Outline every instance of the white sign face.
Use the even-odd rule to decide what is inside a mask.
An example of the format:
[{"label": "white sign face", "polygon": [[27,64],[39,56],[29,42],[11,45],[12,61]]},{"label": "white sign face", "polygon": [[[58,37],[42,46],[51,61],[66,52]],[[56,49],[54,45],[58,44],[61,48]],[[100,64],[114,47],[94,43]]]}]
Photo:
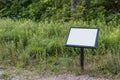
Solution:
[{"label": "white sign face", "polygon": [[93,47],[94,48],[95,47],[98,34],[98,28],[76,28],[72,27],[74,28],[70,28],[69,34],[66,42],[66,46],[70,46],[83,47]]}]

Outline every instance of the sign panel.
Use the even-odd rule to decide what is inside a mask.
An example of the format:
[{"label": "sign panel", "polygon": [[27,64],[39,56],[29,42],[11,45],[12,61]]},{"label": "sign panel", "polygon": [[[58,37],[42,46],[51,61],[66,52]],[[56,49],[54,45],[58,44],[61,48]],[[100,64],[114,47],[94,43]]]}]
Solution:
[{"label": "sign panel", "polygon": [[69,31],[68,38],[67,36],[66,44],[64,45],[69,46],[82,47],[86,48],[86,47],[90,48],[88,47],[92,48],[95,48],[97,39],[98,37],[98,33],[99,29],[97,28],[85,28],[75,27],[71,27]]}]

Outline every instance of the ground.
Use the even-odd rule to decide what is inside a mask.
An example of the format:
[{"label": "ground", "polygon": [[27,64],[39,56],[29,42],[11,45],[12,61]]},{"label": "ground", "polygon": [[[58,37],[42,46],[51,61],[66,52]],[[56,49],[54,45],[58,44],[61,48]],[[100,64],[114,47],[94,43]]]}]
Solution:
[{"label": "ground", "polygon": [[85,75],[81,74],[83,75],[68,74],[70,73],[60,74],[49,74],[49,71],[48,73],[46,72],[45,74],[41,75],[40,73],[33,71],[29,71],[24,69],[20,69],[12,68],[11,69],[1,68],[0,71],[0,80],[113,80],[111,79],[102,78],[90,77],[90,76],[86,74],[87,75],[83,74]]}]

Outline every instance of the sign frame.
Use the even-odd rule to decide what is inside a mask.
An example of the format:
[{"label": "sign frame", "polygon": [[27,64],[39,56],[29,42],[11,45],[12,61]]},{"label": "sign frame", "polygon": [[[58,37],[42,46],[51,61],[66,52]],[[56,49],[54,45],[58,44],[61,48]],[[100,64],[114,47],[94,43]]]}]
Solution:
[{"label": "sign frame", "polygon": [[[87,27],[70,27],[67,37],[65,44],[65,46],[72,47],[87,48],[95,48],[96,46],[96,45],[98,38],[99,28],[95,28]],[[92,30],[97,30],[95,38],[95,42],[93,43],[95,43],[94,46],[81,45],[76,45],[72,44],[74,45],[67,44],[68,40],[70,36],[70,33],[72,29],[84,29],[89,30],[87,29]],[[79,35],[79,34],[78,33],[78,35]],[[84,35],[83,34],[83,36],[84,36]]]}]

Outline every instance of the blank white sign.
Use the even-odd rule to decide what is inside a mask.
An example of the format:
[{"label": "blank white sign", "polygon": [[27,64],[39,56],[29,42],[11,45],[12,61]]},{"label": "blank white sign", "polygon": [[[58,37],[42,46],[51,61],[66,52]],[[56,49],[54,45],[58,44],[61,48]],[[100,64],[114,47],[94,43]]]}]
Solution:
[{"label": "blank white sign", "polygon": [[96,41],[98,34],[98,28],[70,28],[69,34],[66,42],[66,46],[72,46],[85,47],[95,47]]}]

